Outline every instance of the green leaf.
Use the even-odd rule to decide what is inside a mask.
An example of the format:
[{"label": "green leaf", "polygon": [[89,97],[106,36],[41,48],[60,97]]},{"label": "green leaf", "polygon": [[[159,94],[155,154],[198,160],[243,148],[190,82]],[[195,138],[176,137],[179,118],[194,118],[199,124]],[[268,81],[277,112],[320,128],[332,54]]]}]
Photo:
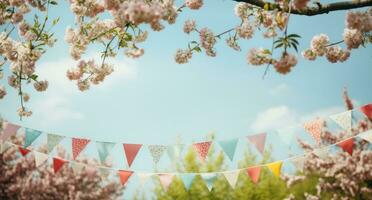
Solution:
[{"label": "green leaf", "polygon": [[201,52],[202,51],[200,47],[194,47],[194,50],[197,52]]}]

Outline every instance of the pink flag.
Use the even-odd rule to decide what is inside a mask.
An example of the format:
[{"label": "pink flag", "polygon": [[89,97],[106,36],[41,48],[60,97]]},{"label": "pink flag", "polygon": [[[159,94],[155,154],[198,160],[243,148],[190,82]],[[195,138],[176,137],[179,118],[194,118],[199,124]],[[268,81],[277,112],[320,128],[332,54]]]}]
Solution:
[{"label": "pink flag", "polygon": [[18,130],[21,127],[19,126],[14,124],[8,123],[6,123],[4,130],[3,128],[3,132],[0,136],[0,139],[3,140],[7,140],[10,136],[15,135]]},{"label": "pink flag", "polygon": [[304,129],[315,139],[318,144],[320,144],[321,140],[321,135],[324,124],[324,120],[320,119],[315,119],[315,120],[308,122],[307,121],[304,125]]},{"label": "pink flag", "polygon": [[19,152],[23,155],[21,156],[26,156],[30,151],[30,150],[25,148],[19,147],[18,146]]},{"label": "pink flag", "polygon": [[171,174],[160,174],[158,175],[162,186],[165,191],[167,191],[167,190],[173,179],[173,176],[175,175]]},{"label": "pink flag", "polygon": [[76,158],[87,145],[90,141],[91,140],[86,139],[76,138],[72,138],[72,147],[73,159],[75,160]]},{"label": "pink flag", "polygon": [[368,104],[366,105],[365,105],[360,108],[363,113],[371,120],[372,120],[372,104]]},{"label": "pink flag", "polygon": [[209,149],[211,145],[211,141],[207,141],[207,142],[194,143],[193,146],[196,151],[198,154],[201,160],[204,161],[209,151]]},{"label": "pink flag", "polygon": [[253,144],[254,144],[258,151],[262,154],[264,151],[265,142],[266,138],[266,133],[262,133],[258,134],[249,136],[247,136],[248,140]]},{"label": "pink flag", "polygon": [[68,161],[63,159],[57,158],[54,157],[53,160],[53,168],[55,173],[56,173],[61,169],[64,164],[68,162]]},{"label": "pink flag", "polygon": [[135,158],[139,151],[142,146],[142,144],[123,144],[123,146],[127,160],[129,168],[130,167]]},{"label": "pink flag", "polygon": [[118,172],[120,179],[121,184],[124,185],[126,184],[129,178],[130,178],[133,173],[133,171],[121,170],[118,171]]},{"label": "pink flag", "polygon": [[350,154],[348,155],[352,155],[353,151],[354,144],[354,140],[355,139],[352,138],[348,139],[337,144],[337,146],[338,146],[344,150],[346,152]]},{"label": "pink flag", "polygon": [[258,182],[260,175],[261,167],[259,166],[255,167],[251,167],[247,169],[247,173],[250,177],[252,181],[252,182],[256,184]]}]

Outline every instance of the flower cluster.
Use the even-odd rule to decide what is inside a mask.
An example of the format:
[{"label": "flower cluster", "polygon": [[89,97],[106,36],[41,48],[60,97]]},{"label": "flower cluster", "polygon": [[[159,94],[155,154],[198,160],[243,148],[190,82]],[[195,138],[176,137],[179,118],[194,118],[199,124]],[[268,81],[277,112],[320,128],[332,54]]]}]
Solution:
[{"label": "flower cluster", "polygon": [[212,57],[216,56],[216,52],[213,49],[214,46],[216,42],[216,39],[214,34],[211,30],[207,28],[204,28],[200,30],[200,42],[201,46],[205,49],[207,55]]},{"label": "flower cluster", "polygon": [[191,60],[192,55],[192,51],[190,50],[183,50],[179,49],[179,51],[178,49],[175,55],[175,60],[178,64],[182,64],[187,63],[190,58]]},{"label": "flower cluster", "polygon": [[297,64],[297,60],[296,56],[291,54],[285,53],[284,52],[280,60],[276,61],[275,59],[273,64],[274,66],[274,67],[278,73],[282,74],[286,74],[290,72],[293,67]]},{"label": "flower cluster", "polygon": [[0,85],[0,99],[3,99],[6,95],[7,94],[5,89],[4,86]]},{"label": "flower cluster", "polygon": [[251,64],[252,65],[258,66],[259,65],[268,64],[272,62],[271,53],[268,49],[258,48],[260,49],[253,48],[251,49],[250,49],[247,55],[247,62]]},{"label": "flower cluster", "polygon": [[307,3],[308,4],[310,0],[294,0],[292,3],[295,9],[301,10],[307,7]]},{"label": "flower cluster", "polygon": [[198,9],[202,7],[203,5],[203,0],[185,0],[185,3],[188,8],[197,10]]}]

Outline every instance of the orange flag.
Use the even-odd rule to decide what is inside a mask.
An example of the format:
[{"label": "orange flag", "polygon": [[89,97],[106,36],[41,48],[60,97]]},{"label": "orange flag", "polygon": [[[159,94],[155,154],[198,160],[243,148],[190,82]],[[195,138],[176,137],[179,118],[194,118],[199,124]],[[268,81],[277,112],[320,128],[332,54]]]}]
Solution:
[{"label": "orange flag", "polygon": [[258,182],[260,175],[261,167],[259,166],[255,167],[251,167],[247,169],[247,173],[250,177],[252,181],[252,182],[256,184]]},{"label": "orange flag", "polygon": [[193,146],[196,151],[198,154],[201,160],[204,161],[209,151],[209,149],[211,145],[211,141],[207,141],[207,142],[194,143]]},{"label": "orange flag", "polygon": [[53,168],[55,173],[57,173],[62,167],[65,163],[68,163],[68,161],[63,159],[57,158],[54,157],[53,160]]},{"label": "orange flag", "polygon": [[348,155],[352,155],[354,146],[354,140],[355,139],[351,138],[349,139],[348,139],[337,144],[337,146],[338,146],[344,150],[346,152],[350,154]]},{"label": "orange flag", "polygon": [[360,108],[363,113],[371,120],[372,120],[372,104],[368,104],[366,105],[365,105]]},{"label": "orange flag", "polygon": [[81,152],[88,144],[91,141],[87,139],[76,138],[72,138],[72,147],[73,159],[75,160],[76,158]]},{"label": "orange flag", "polygon": [[129,168],[133,162],[135,158],[142,146],[142,144],[123,144],[123,146],[127,161]]},{"label": "orange flag", "polygon": [[118,172],[120,179],[121,184],[124,185],[126,184],[129,178],[130,178],[133,173],[133,171],[121,170],[118,171]]}]

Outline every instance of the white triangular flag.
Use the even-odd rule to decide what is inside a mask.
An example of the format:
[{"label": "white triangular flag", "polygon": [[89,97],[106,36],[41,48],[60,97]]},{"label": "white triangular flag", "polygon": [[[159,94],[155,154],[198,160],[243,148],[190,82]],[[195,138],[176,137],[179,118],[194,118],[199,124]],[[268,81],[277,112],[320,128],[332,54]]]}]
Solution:
[{"label": "white triangular flag", "polygon": [[34,155],[35,163],[36,167],[38,167],[45,163],[48,159],[48,155],[43,153],[37,152],[35,150]]},{"label": "white triangular flag", "polygon": [[305,158],[304,156],[299,156],[297,157],[296,157],[291,160],[293,164],[294,164],[297,169],[297,170],[302,171],[304,166]]},{"label": "white triangular flag", "polygon": [[137,173],[139,179],[140,187],[143,187],[147,182],[153,175],[152,173]]},{"label": "white triangular flag", "polygon": [[167,148],[167,146],[161,145],[148,145],[148,148],[153,159],[153,161],[156,165],[159,162],[161,157],[164,153]]},{"label": "white triangular flag", "polygon": [[234,190],[240,173],[240,170],[236,170],[236,171],[223,172],[223,174],[228,182],[229,182],[230,185]]},{"label": "white triangular flag", "polygon": [[329,155],[329,153],[330,147],[325,147],[323,148],[319,148],[314,150],[313,153],[319,157],[320,159],[324,159],[328,157]]},{"label": "white triangular flag", "polygon": [[3,141],[0,151],[0,153],[2,153],[6,151],[11,147],[13,146],[13,144],[5,141],[4,143]]},{"label": "white triangular flag", "polygon": [[350,110],[342,113],[341,113],[330,116],[330,118],[334,121],[341,127],[346,130],[346,131],[351,132],[352,124],[352,111]]},{"label": "white triangular flag", "polygon": [[85,165],[75,162],[71,162],[70,165],[71,163],[71,167],[73,171],[75,174],[79,174],[83,169],[85,166]]},{"label": "white triangular flag", "polygon": [[371,143],[372,143],[372,129],[370,130],[369,130],[365,132],[360,134],[359,137]]}]

